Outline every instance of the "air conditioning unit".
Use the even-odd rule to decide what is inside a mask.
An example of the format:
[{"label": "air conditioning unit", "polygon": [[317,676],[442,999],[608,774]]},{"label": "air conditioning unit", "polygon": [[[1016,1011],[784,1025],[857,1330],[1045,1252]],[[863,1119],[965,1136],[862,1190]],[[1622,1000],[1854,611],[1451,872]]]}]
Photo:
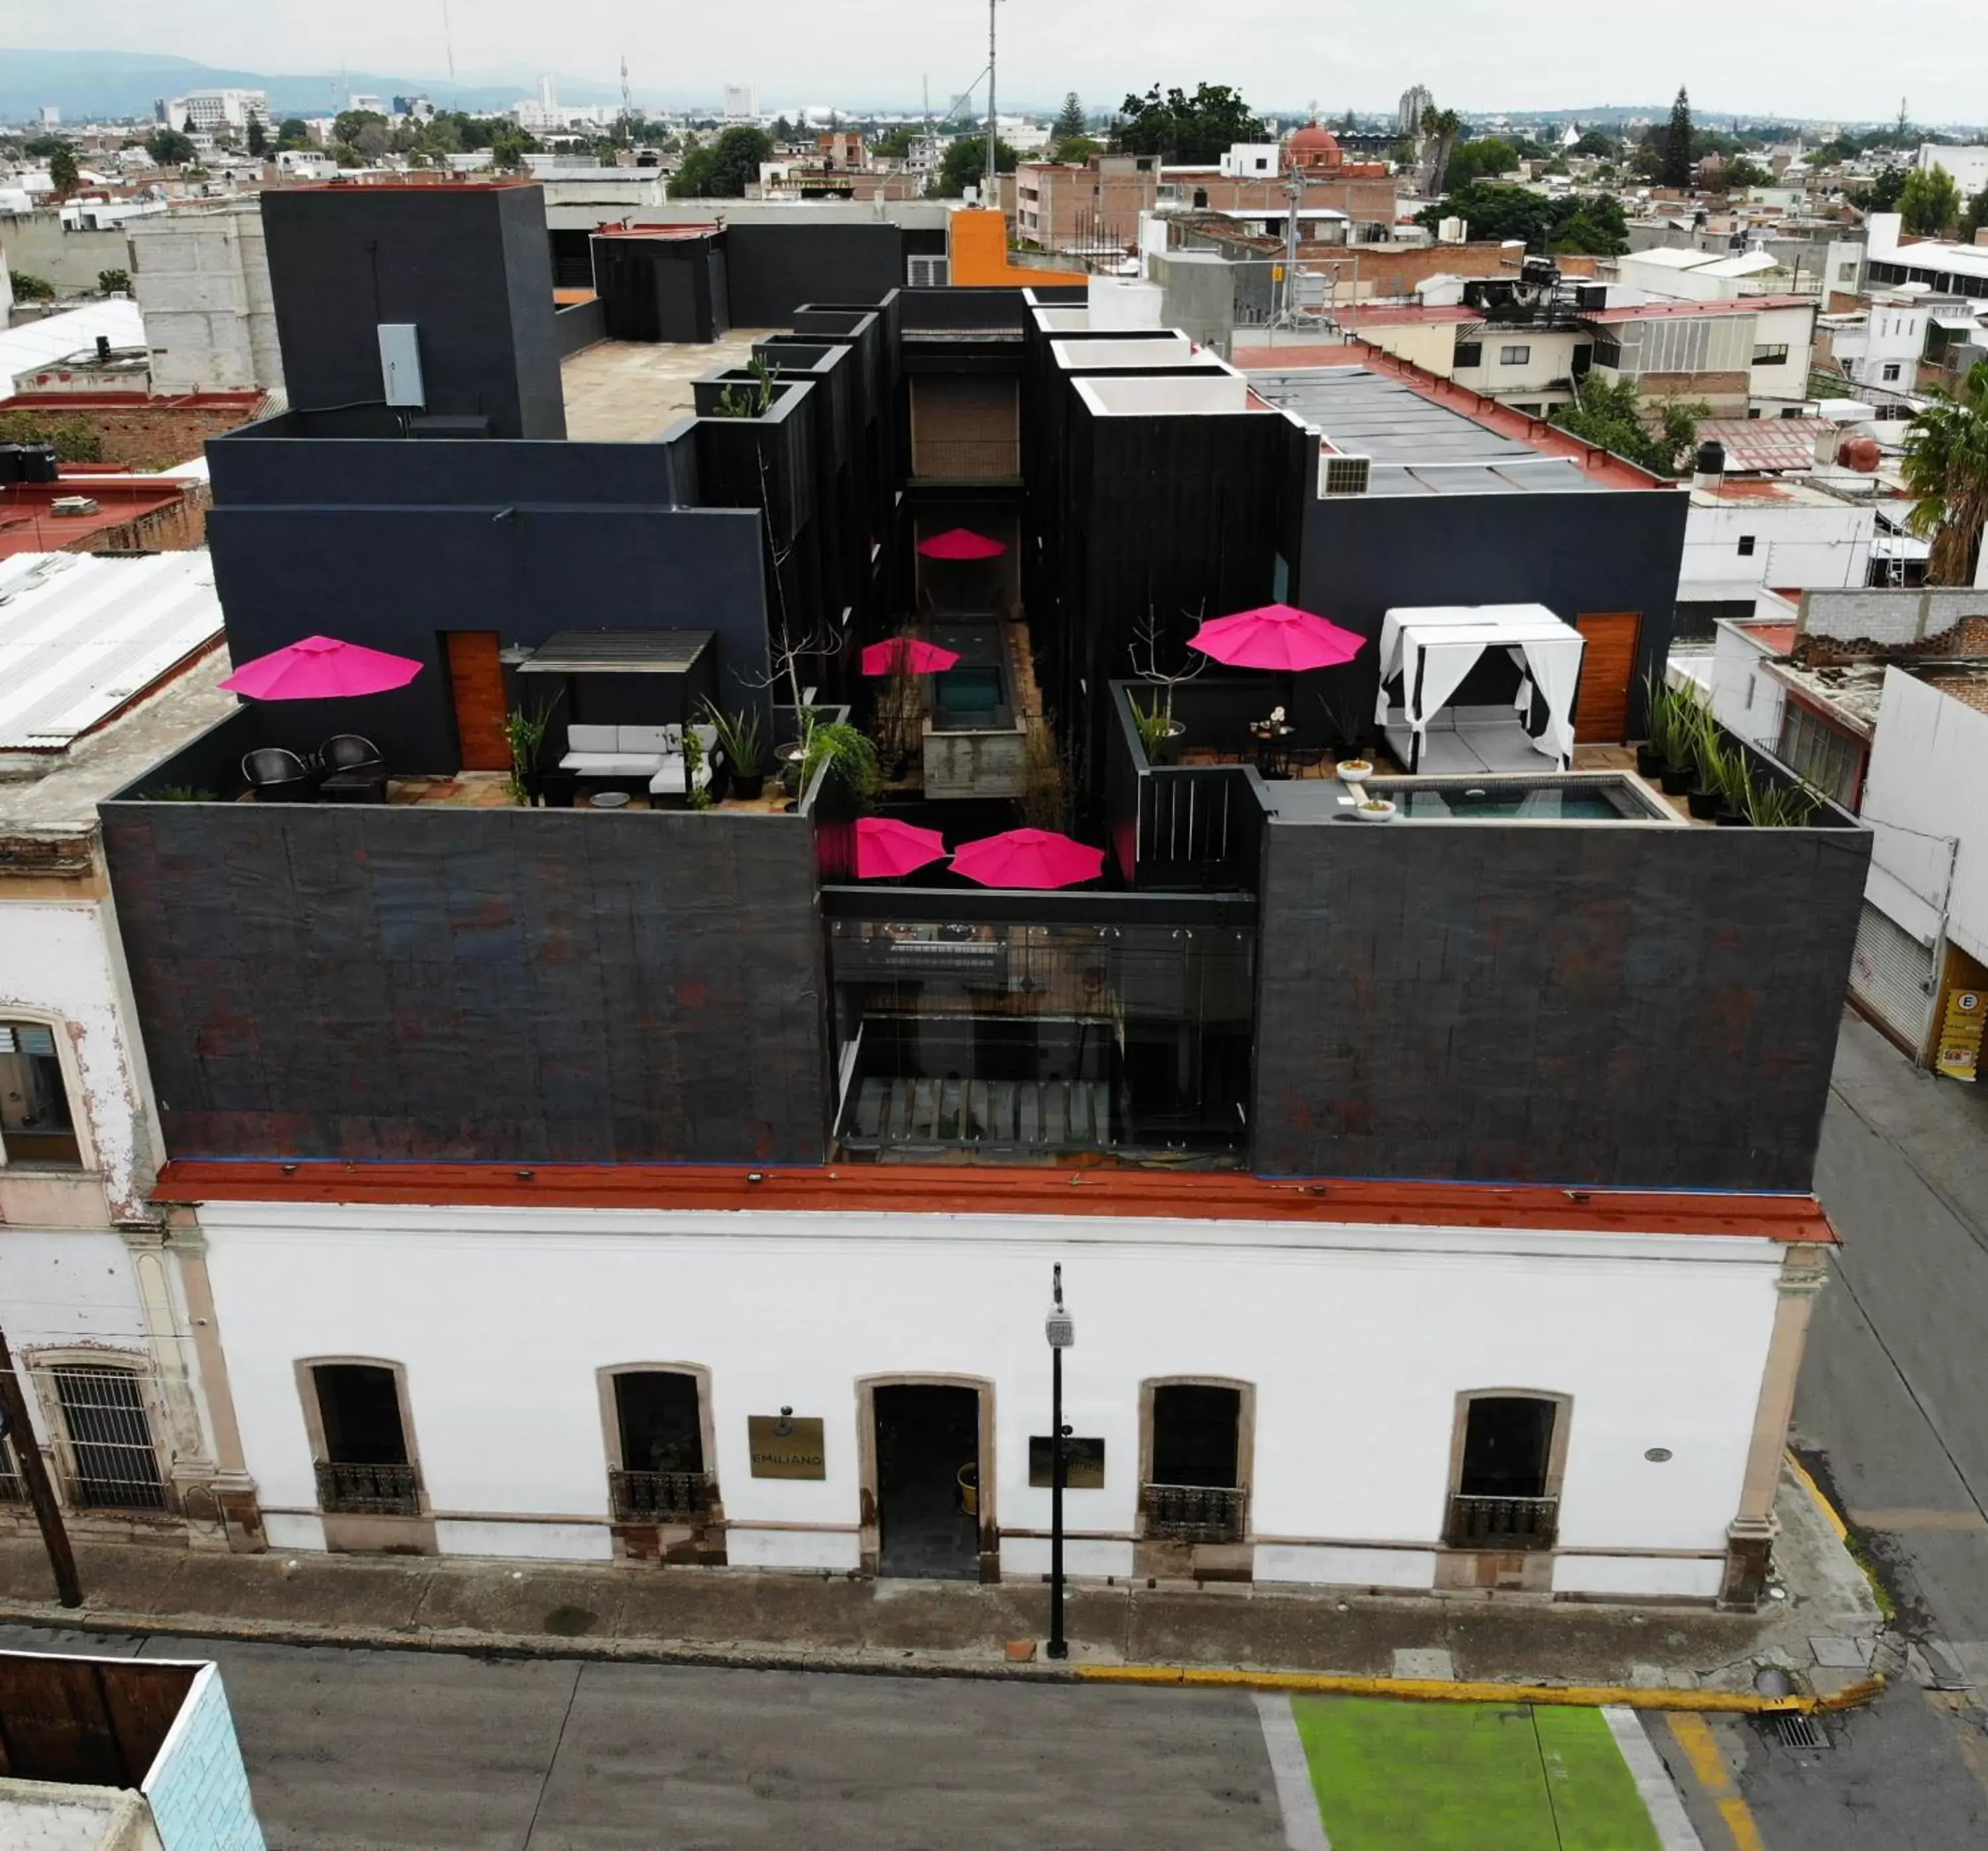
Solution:
[{"label": "air conditioning unit", "polygon": [[949,278],[948,259],[944,256],[912,255],[907,258],[908,285],[914,288],[938,288],[948,286]]},{"label": "air conditioning unit", "polygon": [[1318,494],[1321,498],[1365,495],[1369,490],[1371,459],[1367,456],[1344,454],[1322,448],[1320,454]]}]

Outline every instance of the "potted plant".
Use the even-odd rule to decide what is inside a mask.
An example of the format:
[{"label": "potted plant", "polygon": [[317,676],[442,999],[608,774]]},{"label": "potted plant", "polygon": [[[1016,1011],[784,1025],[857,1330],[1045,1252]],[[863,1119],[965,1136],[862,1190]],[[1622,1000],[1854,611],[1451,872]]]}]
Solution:
[{"label": "potted plant", "polygon": [[765,779],[762,721],[758,711],[749,708],[730,714],[708,703],[705,710],[708,724],[713,728],[729,772],[731,794],[743,801],[756,801],[762,797]]},{"label": "potted plant", "polygon": [[1645,677],[1647,739],[1636,747],[1636,763],[1638,775],[1652,782],[1658,780],[1665,763],[1662,740],[1673,698],[1668,686],[1655,676]]},{"label": "potted plant", "polygon": [[1131,702],[1134,722],[1148,764],[1158,766],[1174,763],[1178,740],[1185,730],[1182,723],[1172,718],[1161,705],[1160,696],[1155,694],[1151,710],[1142,708],[1134,697]]},{"label": "potted plant", "polygon": [[543,706],[533,709],[513,708],[505,716],[505,732],[513,764],[509,787],[514,803],[528,808],[536,803],[541,788],[538,757],[549,721],[549,708]]},{"label": "potted plant", "polygon": [[1696,773],[1695,756],[1696,701],[1681,691],[1665,688],[1657,722],[1662,730],[1655,741],[1662,762],[1658,773],[1659,785],[1666,796],[1686,794]]},{"label": "potted plant", "polygon": [[[1729,754],[1723,743],[1721,729],[1707,708],[1694,703],[1690,754],[1696,778],[1686,794],[1689,813],[1696,821],[1712,821],[1726,807],[1726,792],[1733,777],[1733,760],[1737,755]],[[1739,767],[1739,775],[1745,777],[1745,767]]]},{"label": "potted plant", "polygon": [[799,766],[800,789],[811,785],[818,769],[825,764],[860,810],[868,809],[881,781],[881,772],[874,745],[859,728],[844,721],[814,725],[808,731],[806,755]]},{"label": "potted plant", "polygon": [[695,725],[687,725],[682,729],[682,748],[685,769],[686,805],[692,811],[702,811],[711,808],[714,800],[709,782],[699,778],[705,765],[705,743]]},{"label": "potted plant", "polygon": [[1810,822],[1821,804],[1818,796],[1806,788],[1756,782],[1750,785],[1745,819],[1753,826],[1767,828],[1804,828]]}]

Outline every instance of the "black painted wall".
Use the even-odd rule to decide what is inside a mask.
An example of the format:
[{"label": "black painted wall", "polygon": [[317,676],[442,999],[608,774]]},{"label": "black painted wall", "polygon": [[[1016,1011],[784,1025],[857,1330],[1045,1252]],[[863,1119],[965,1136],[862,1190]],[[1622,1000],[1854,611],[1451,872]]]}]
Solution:
[{"label": "black painted wall", "polygon": [[725,231],[731,325],[739,329],[792,327],[795,309],[810,302],[872,301],[904,283],[904,234],[897,225],[839,223],[823,225],[730,224]]},{"label": "black painted wall", "polygon": [[1808,1189],[1870,850],[1868,832],[1399,822],[1381,828],[1272,820],[1264,859],[1255,1123],[1256,1167],[1265,1173],[1718,1189]]},{"label": "black painted wall", "polygon": [[168,1153],[171,1157],[607,1162],[817,1162],[824,1156],[826,1078],[813,832],[804,819],[722,814],[112,802],[103,808],[104,841]]},{"label": "black painted wall", "polygon": [[[208,534],[232,658],[240,663],[316,633],[422,660],[424,670],[400,691],[336,703],[308,703],[295,721],[310,747],[333,730],[353,729],[376,740],[394,772],[450,772],[460,765],[443,633],[451,630],[496,630],[503,644],[536,645],[563,628],[694,628],[715,632],[723,702],[735,708],[766,697],[749,684],[765,674],[766,624],[759,518],[756,511],[628,505],[560,505],[526,500],[520,482],[516,500],[465,496],[465,504],[422,501],[362,505],[228,504],[210,511]],[[414,460],[449,450],[524,451],[533,446],[414,444],[394,446]],[[334,468],[350,444],[308,445]],[[635,452],[660,446],[597,446]],[[583,459],[561,458],[561,474]]]},{"label": "black painted wall", "polygon": [[[1631,692],[1631,735],[1641,726],[1645,677],[1661,676],[1668,656],[1689,501],[1685,493],[1660,490],[1317,498],[1315,454],[1297,433],[1301,452],[1293,473],[1300,488],[1286,533],[1296,604],[1376,640],[1389,607],[1537,602],[1570,623],[1581,613],[1638,610],[1642,615],[1639,659]],[[1371,718],[1378,667],[1376,650],[1370,647],[1344,670],[1313,678]]]},{"label": "black painted wall", "polygon": [[377,329],[382,322],[417,324],[428,415],[488,416],[492,437],[560,437],[566,432],[552,273],[541,187],[521,184],[304,187],[265,193],[262,208],[279,338],[290,404],[301,409],[380,401],[384,392]]}]

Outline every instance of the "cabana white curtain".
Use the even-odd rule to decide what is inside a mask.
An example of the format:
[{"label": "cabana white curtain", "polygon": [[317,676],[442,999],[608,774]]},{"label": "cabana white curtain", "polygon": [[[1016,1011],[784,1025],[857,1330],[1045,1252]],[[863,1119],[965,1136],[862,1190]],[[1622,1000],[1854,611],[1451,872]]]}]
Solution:
[{"label": "cabana white curtain", "polygon": [[1521,672],[1521,685],[1514,704],[1523,721],[1536,687],[1547,711],[1546,728],[1531,743],[1564,769],[1570,764],[1574,745],[1573,706],[1578,687],[1584,639],[1543,605],[1397,608],[1386,613],[1381,637],[1376,721],[1385,726],[1390,718],[1389,682],[1399,676],[1407,723],[1416,735],[1425,734],[1431,718],[1448,704],[1486,650],[1503,647]]}]

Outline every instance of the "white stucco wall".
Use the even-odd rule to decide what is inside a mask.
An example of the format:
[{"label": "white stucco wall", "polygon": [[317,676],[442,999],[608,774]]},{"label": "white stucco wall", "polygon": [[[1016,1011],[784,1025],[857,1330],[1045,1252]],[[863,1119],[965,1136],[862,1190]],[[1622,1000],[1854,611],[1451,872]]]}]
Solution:
[{"label": "white stucco wall", "polygon": [[1982,793],[1988,789],[1988,715],[1894,667],[1886,672],[1861,812],[1873,832],[1872,857],[1866,897],[1908,931],[1929,941],[1944,917],[1946,936],[1969,956],[1988,962],[1988,819],[1983,815]]},{"label": "white stucco wall", "polygon": [[1741,627],[1722,620],[1716,626],[1709,689],[1715,717],[1728,731],[1772,752],[1779,740],[1786,686],[1765,667],[1773,651]]},{"label": "white stucco wall", "polygon": [[[151,1366],[149,1344],[130,1254],[121,1238],[112,1231],[45,1231],[9,1227],[0,1231],[0,1323],[17,1361],[33,1364],[39,1353],[54,1350],[100,1349],[114,1353],[115,1360],[149,1370]],[[44,1442],[49,1438],[39,1395],[28,1397],[31,1418]]]},{"label": "white stucco wall", "polygon": [[[1723,584],[1743,589],[1758,585],[1788,589],[1857,586],[1864,583],[1877,524],[1875,509],[1870,505],[1771,501],[1735,495],[1733,498],[1709,505],[1694,494],[1687,518],[1680,579],[1696,588]],[[1751,554],[1740,552],[1740,541],[1750,535],[1755,543]],[[1735,491],[1753,485],[1735,483]]]},{"label": "white stucco wall", "polygon": [[141,1214],[151,1166],[136,1062],[119,1001],[120,989],[111,961],[105,910],[98,904],[0,904],[0,1016],[22,1012],[29,1018],[59,1017],[71,1079],[79,1082],[81,1097],[70,1101],[77,1113],[86,1166],[100,1173],[114,1219]]},{"label": "white stucco wall", "polygon": [[[732,1561],[793,1568],[855,1566],[860,1377],[926,1373],[990,1378],[996,1399],[995,1515],[1004,1528],[1047,1529],[1050,1494],[1026,1485],[1027,1437],[1048,1430],[1049,1368],[1042,1327],[1053,1262],[1061,1261],[1079,1340],[1066,1361],[1067,1419],[1107,1444],[1107,1487],[1070,1493],[1069,1526],[1111,1536],[1073,1556],[1079,1572],[1124,1572],[1136,1515],[1140,1381],[1175,1374],[1235,1377],[1256,1385],[1251,1523],[1263,1577],[1428,1586],[1445,1506],[1456,1393],[1491,1387],[1546,1389],[1574,1397],[1561,1513],[1562,1550],[1702,1551],[1696,1562],[1561,1558],[1569,1576],[1656,1593],[1683,1579],[1708,1593],[1737,1500],[1776,1301],[1779,1249],[1757,1239],[1108,1221],[213,1204],[200,1211],[245,1454],[279,1547],[313,1546],[316,1493],[294,1364],[310,1356],[374,1356],[404,1365],[416,1445],[445,1549],[604,1555],[605,1461],[596,1370],[634,1362],[706,1366]],[[828,1477],[818,1483],[752,1479],[746,1465],[746,1417],[783,1407],[825,1420]],[[1016,1537],[1003,1550],[1011,1570],[1036,1572],[1040,1544]],[[753,1522],[839,1528],[756,1530]]]}]

